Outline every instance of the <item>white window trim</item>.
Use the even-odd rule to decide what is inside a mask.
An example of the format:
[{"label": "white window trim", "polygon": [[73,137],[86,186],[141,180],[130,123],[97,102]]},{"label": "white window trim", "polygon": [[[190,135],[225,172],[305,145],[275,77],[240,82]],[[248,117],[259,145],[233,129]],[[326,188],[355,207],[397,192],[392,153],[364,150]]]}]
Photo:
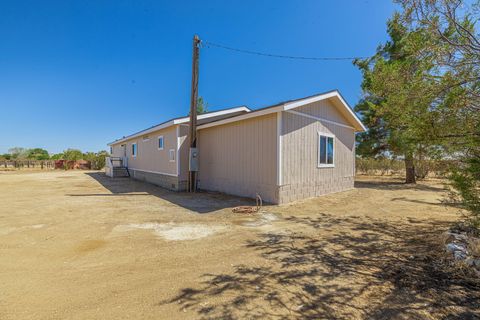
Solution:
[{"label": "white window trim", "polygon": [[[132,157],[135,158],[137,157],[138,151],[138,146],[136,142],[134,143],[132,143],[131,148]],[[133,154],[133,145],[135,145],[135,154]]]},{"label": "white window trim", "polygon": [[[330,133],[322,132],[318,131],[317,134],[318,134],[317,147],[318,150],[317,155],[317,168],[334,168],[335,166],[335,158],[336,142],[335,135]],[[330,137],[333,138],[333,163],[331,164],[321,164],[320,161],[320,136]]]},{"label": "white window trim", "polygon": [[[162,135],[160,136],[158,136],[157,141],[157,146],[158,150],[164,150],[165,140],[164,140],[164,136]],[[163,141],[162,140],[162,145],[161,149],[159,146],[158,148],[158,143],[161,138]]]},{"label": "white window trim", "polygon": [[[176,154],[175,149],[169,149],[169,162],[175,162],[176,160]],[[174,158],[172,159],[174,160],[170,159],[170,154],[172,154],[173,152],[173,156]]]}]

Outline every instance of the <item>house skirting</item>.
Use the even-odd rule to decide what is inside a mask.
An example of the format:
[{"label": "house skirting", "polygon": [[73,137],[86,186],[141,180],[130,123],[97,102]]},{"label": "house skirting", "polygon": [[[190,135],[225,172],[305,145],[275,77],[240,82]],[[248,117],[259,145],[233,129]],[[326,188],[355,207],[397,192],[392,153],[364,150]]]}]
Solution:
[{"label": "house skirting", "polygon": [[[269,197],[274,191],[270,189],[259,190],[257,191],[262,197],[265,202],[269,202],[275,204],[283,204],[295,201],[324,195],[344,191],[350,190],[354,188],[354,177],[344,177],[334,180],[322,181],[322,183],[304,183],[283,185],[276,188],[276,193]],[[187,180],[180,180],[178,176],[140,170],[129,168],[130,176],[135,179],[149,183],[174,191],[187,191]],[[239,196],[249,196],[249,195],[230,192],[217,187],[214,191],[224,192]]]},{"label": "house skirting", "polygon": [[187,181],[181,180],[178,176],[160,173],[156,172],[152,172],[129,168],[129,171],[131,178],[153,184],[173,191],[185,191],[187,187]]},{"label": "house skirting", "polygon": [[288,203],[290,202],[319,196],[338,192],[350,190],[354,188],[354,176],[350,177],[345,177],[333,180],[323,181],[320,183],[305,183],[293,184],[285,185],[278,187],[277,195],[277,202],[275,203],[282,204]]}]

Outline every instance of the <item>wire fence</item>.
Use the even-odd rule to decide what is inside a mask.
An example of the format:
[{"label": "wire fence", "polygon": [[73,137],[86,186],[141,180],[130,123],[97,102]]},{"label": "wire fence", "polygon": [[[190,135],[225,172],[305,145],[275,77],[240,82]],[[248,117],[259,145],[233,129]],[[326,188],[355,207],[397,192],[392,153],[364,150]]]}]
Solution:
[{"label": "wire fence", "polygon": [[0,170],[19,169],[55,169],[55,160],[0,160]]}]

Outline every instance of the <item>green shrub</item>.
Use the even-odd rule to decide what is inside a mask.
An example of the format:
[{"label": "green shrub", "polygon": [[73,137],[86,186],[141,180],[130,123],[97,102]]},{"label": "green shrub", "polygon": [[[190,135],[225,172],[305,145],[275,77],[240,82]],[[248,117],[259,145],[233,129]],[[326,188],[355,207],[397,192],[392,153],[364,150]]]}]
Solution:
[{"label": "green shrub", "polygon": [[452,198],[458,202],[462,207],[467,210],[467,215],[466,213],[467,220],[472,226],[478,229],[480,228],[480,157],[476,156],[468,159],[460,163],[460,165],[454,168],[450,178],[453,189],[452,192]]},{"label": "green shrub", "polygon": [[105,158],[109,156],[108,152],[106,151],[101,151],[96,153],[92,152],[88,152],[83,155],[83,159],[91,162],[91,168],[95,170],[99,170],[104,168],[105,166]]}]

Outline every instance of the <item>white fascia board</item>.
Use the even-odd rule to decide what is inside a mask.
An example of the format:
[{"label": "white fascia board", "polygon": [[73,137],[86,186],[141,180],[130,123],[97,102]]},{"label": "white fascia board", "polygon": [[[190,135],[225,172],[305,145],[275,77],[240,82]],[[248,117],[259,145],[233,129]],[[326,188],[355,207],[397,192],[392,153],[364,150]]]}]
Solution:
[{"label": "white fascia board", "polygon": [[150,128],[120,139],[112,142],[108,144],[109,146],[123,142],[140,136],[154,132],[174,125],[174,120],[172,120],[154,127]]},{"label": "white fascia board", "polygon": [[[107,145],[109,146],[126,141],[130,139],[160,130],[174,125],[181,124],[185,124],[189,122],[189,117],[182,117],[184,118],[175,119],[151,128],[139,132],[121,139],[112,142]],[[252,111],[248,108],[243,106],[219,111],[210,112],[206,114],[201,114],[197,116],[197,120],[207,119],[211,117],[226,115],[232,113],[244,111],[248,113]]]},{"label": "white fascia board", "polygon": [[250,113],[233,117],[231,118],[213,122],[202,125],[196,128],[199,130],[211,127],[247,119],[268,114],[275,113],[281,111],[286,111],[300,107],[314,102],[331,98],[338,98],[343,106],[349,113],[352,117],[354,122],[355,129],[363,129],[361,131],[366,131],[366,128],[360,120],[348,105],[337,90],[330,92],[301,100],[288,103],[274,107],[269,108],[259,111],[254,111]]},{"label": "white fascia board", "polygon": [[304,105],[323,100],[335,97],[338,98],[343,106],[353,118],[357,125],[364,131],[366,131],[366,128],[357,116],[339,93],[338,91],[335,91],[309,98],[302,100],[285,104],[284,108],[285,111],[300,107]]},{"label": "white fascia board", "polygon": [[283,105],[275,107],[274,107],[258,111],[249,112],[249,113],[222,120],[217,121],[201,125],[197,127],[197,130],[199,130],[215,126],[226,124],[251,118],[269,114],[278,112],[283,110]]},{"label": "white fascia board", "polygon": [[355,113],[348,105],[341,95],[339,94],[337,94],[337,96],[342,103],[345,107],[358,123],[359,125],[363,130],[364,131],[368,130],[367,129],[362,122]]},{"label": "white fascia board", "polygon": [[297,108],[304,105],[334,97],[334,96],[338,96],[338,93],[335,91],[327,93],[297,101],[288,103],[287,102],[284,106],[284,110],[286,111],[292,109]]},{"label": "white fascia board", "polygon": [[[203,114],[197,115],[197,120],[207,119],[211,117],[221,116],[222,115],[226,115],[237,112],[243,111],[247,112],[247,113],[252,111],[248,108],[244,106],[225,110],[210,112],[206,114]],[[179,124],[188,123],[190,118],[191,117],[185,117],[178,119],[174,120],[174,124]]]}]

